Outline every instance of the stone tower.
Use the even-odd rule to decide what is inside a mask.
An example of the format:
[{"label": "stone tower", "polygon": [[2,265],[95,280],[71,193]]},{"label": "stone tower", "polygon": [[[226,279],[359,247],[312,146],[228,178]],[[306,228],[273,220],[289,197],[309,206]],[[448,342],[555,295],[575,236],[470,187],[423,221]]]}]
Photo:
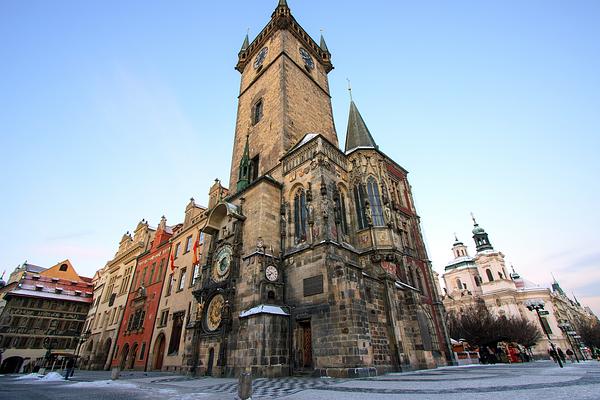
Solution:
[{"label": "stone tower", "polygon": [[303,372],[332,376],[365,376],[385,372],[446,365],[451,358],[442,306],[425,249],[406,170],[380,151],[355,103],[351,101],[345,152],[339,148],[333,120],[327,75],[333,69],[330,53],[322,37],[318,45],[295,20],[285,0],[280,0],[268,24],[252,42],[245,37],[236,68],[242,74],[228,194],[209,206],[202,231],[208,235],[208,252],[202,262],[202,276],[196,283],[194,295],[198,301],[197,319],[188,326],[193,335],[189,368],[198,374],[230,376],[246,370],[261,376],[280,376]]},{"label": "stone tower", "polygon": [[337,137],[334,126],[327,74],[333,69],[330,58],[330,54],[324,40],[318,45],[296,21],[285,1],[281,1],[273,13],[269,22],[251,44],[246,36],[239,54],[236,68],[241,74],[240,92],[238,99],[238,108],[230,177],[230,190],[234,191],[239,177],[239,169],[247,135],[250,143],[250,155],[254,178],[269,172],[279,163],[280,158],[308,132],[319,132],[330,141],[337,145]]}]

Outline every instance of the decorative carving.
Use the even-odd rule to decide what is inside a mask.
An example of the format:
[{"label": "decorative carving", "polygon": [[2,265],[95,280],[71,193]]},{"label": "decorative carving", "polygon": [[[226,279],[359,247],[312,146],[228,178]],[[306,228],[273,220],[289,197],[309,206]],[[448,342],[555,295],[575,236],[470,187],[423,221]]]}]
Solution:
[{"label": "decorative carving", "polygon": [[213,332],[217,330],[221,324],[222,318],[223,317],[222,313],[225,300],[222,294],[216,294],[211,300],[207,309],[206,317],[205,321],[207,330]]}]

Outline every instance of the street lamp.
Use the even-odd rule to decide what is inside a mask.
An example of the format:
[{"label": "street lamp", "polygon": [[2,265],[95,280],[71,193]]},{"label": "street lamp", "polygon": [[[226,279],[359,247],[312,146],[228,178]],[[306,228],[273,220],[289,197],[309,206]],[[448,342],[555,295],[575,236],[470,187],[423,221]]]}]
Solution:
[{"label": "street lamp", "polygon": [[576,333],[572,330],[571,325],[567,322],[563,322],[558,324],[558,325],[563,332],[566,337],[569,344],[575,356],[577,362],[580,363],[579,359],[577,355],[577,351],[571,340],[571,335]]},{"label": "street lamp", "polygon": [[[546,335],[560,367],[563,368],[563,365],[560,357],[553,342],[551,341],[549,333],[546,329],[544,324],[542,320],[540,310],[544,310],[545,303],[540,299],[533,299],[525,302],[524,305],[531,311],[535,311],[539,319],[542,330]],[[548,314],[548,311],[542,311],[543,313]]]},{"label": "street lamp", "polygon": [[83,344],[84,343],[85,343],[91,334],[91,330],[89,328],[87,331],[83,332],[80,336],[79,341],[75,355],[75,360],[76,364],[79,356],[79,353]]}]

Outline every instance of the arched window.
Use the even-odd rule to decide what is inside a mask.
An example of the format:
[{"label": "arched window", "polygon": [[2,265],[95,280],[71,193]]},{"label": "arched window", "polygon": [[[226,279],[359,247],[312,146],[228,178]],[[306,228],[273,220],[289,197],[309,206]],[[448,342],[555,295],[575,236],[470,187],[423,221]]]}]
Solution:
[{"label": "arched window", "polygon": [[489,282],[490,280],[490,282],[494,281],[493,275],[490,269],[486,269],[486,274]]},{"label": "arched window", "polygon": [[369,201],[371,208],[373,224],[375,226],[385,226],[385,222],[384,222],[382,205],[378,185],[374,178],[370,177],[367,182],[367,190]]},{"label": "arched window", "polygon": [[481,286],[481,284],[482,280],[480,276],[479,275],[474,277],[476,286]]},{"label": "arched window", "polygon": [[339,222],[342,233],[346,235],[348,234],[348,229],[346,213],[346,204],[345,195],[344,191],[338,188],[338,189],[334,198],[336,203],[336,205],[339,215]]},{"label": "arched window", "polygon": [[462,283],[460,279],[458,278],[457,277],[456,282],[457,288],[460,290],[462,290],[463,286],[462,288]]},{"label": "arched window", "polygon": [[294,218],[295,236],[296,244],[306,240],[307,224],[308,215],[307,214],[306,195],[304,189],[300,188],[296,193],[294,200]]},{"label": "arched window", "polygon": [[356,211],[357,219],[358,229],[364,229],[368,227],[367,219],[366,218],[365,211],[366,195],[364,185],[358,183],[354,188],[354,199]]}]

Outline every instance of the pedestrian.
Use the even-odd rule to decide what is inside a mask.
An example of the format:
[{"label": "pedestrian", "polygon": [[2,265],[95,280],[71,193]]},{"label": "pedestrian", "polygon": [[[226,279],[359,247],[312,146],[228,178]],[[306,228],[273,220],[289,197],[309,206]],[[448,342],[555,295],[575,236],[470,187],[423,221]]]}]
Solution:
[{"label": "pedestrian", "polygon": [[574,354],[573,351],[571,349],[567,349],[566,354],[569,360],[573,363],[574,363],[574,356],[573,358]]},{"label": "pedestrian", "polygon": [[73,358],[69,358],[66,364],[66,371],[65,380],[69,380],[69,377],[72,377],[74,372],[74,370],[75,362]]},{"label": "pedestrian", "polygon": [[556,352],[553,348],[549,348],[548,351],[548,353],[552,360],[556,363],[558,357]]},{"label": "pedestrian", "polygon": [[558,355],[562,361],[564,364],[566,360],[565,354],[559,346],[557,349],[557,351]]}]

